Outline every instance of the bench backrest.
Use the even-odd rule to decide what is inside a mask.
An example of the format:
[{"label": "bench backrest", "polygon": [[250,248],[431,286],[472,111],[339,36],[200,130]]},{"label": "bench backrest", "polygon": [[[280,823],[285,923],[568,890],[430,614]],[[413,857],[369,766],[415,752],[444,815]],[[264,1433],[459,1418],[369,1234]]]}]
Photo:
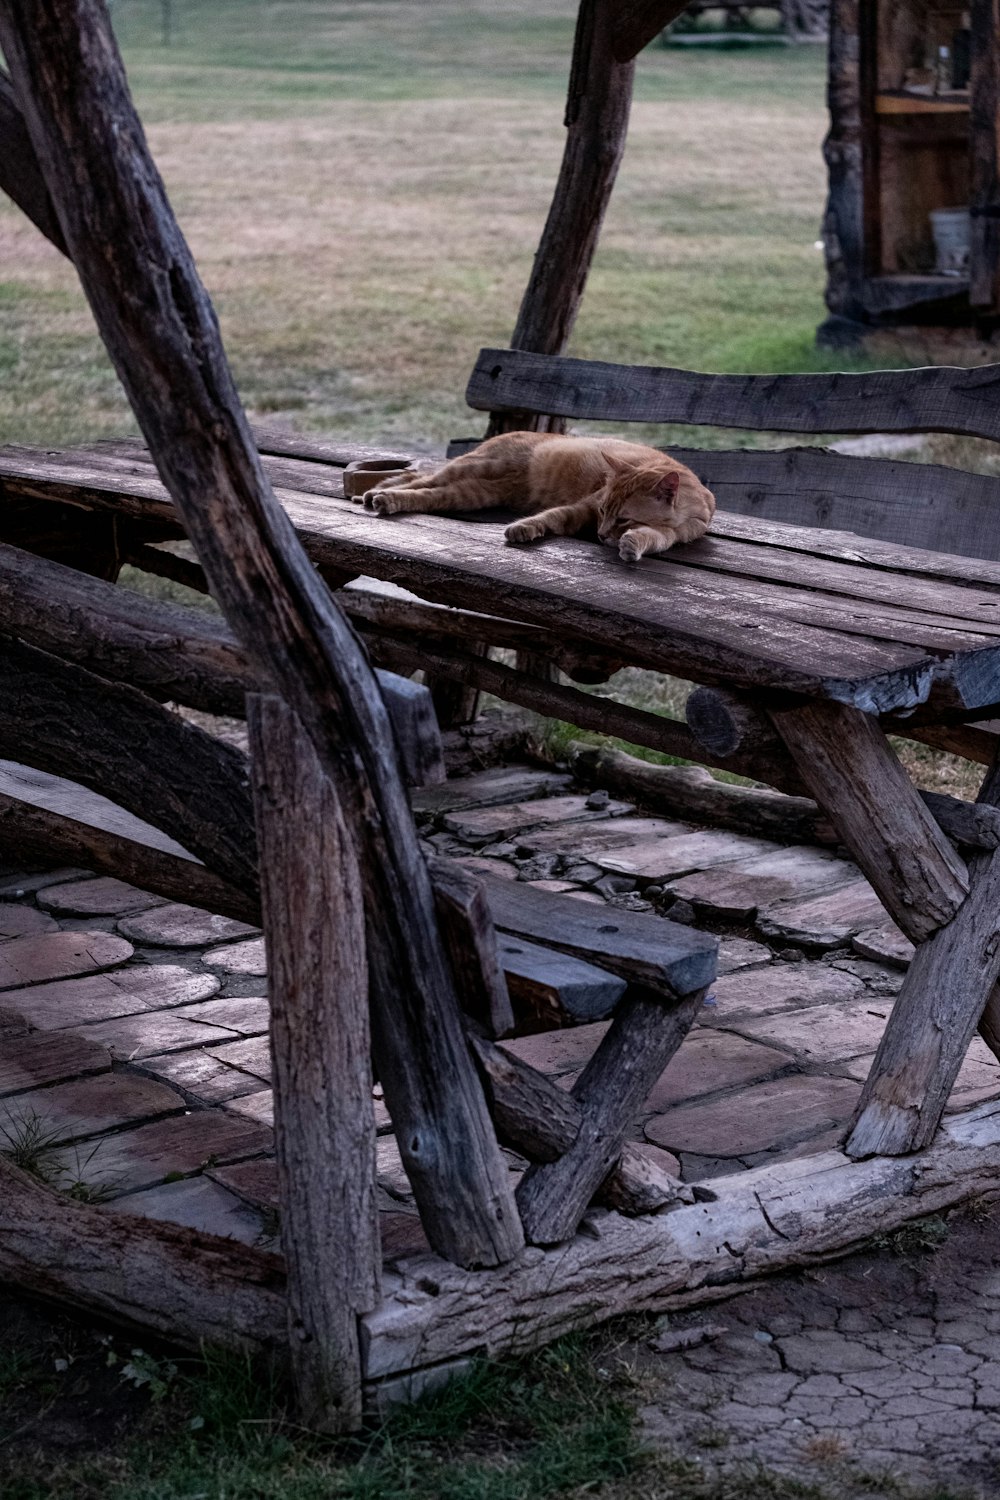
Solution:
[{"label": "bench backrest", "polygon": [[[767,376],[710,375],[671,369],[621,365],[486,348],[481,351],[467,389],[467,403],[476,410],[521,411],[591,421],[663,423],[809,434],[844,433],[945,433],[1000,441],[1000,364],[975,368],[931,367],[909,370]],[[948,467],[889,459],[853,457],[817,447],[720,450],[671,446],[667,451],[693,469],[716,496],[721,509],[766,519],[854,532],[871,538],[1000,561],[1000,478]]]}]

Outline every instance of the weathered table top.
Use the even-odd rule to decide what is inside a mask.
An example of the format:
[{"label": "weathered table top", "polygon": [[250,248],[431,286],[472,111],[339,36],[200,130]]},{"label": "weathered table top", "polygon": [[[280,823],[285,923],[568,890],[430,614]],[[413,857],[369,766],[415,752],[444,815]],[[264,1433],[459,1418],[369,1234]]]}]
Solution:
[{"label": "weathered table top", "polygon": [[[904,712],[924,703],[944,713],[985,708],[1000,702],[1000,564],[899,546],[856,536],[718,513],[709,537],[637,566],[624,565],[609,549],[575,539],[553,539],[525,549],[505,546],[500,522],[425,515],[378,519],[342,497],[341,468],[361,450],[287,439],[286,449],[310,452],[311,456],[264,455],[270,477],[311,558],[322,567],[394,581],[426,599],[543,625],[570,639],[584,639],[631,663],[711,683],[789,691],[853,704],[868,712]],[[0,483],[8,498],[62,501],[116,512],[167,537],[176,523],[172,506],[145,453],[137,445],[111,444],[64,452],[10,447],[0,450]]]}]

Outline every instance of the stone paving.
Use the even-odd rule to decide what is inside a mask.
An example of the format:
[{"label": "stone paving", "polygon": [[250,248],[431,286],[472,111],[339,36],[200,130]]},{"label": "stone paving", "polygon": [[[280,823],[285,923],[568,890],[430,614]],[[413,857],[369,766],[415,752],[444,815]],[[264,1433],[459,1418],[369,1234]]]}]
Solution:
[{"label": "stone paving", "polygon": [[[793,849],[641,813],[601,792],[582,791],[560,772],[510,766],[465,776],[414,795],[426,847],[464,860],[467,866],[593,903],[706,924],[721,936],[719,978],[695,1028],[650,1093],[632,1132],[643,1149],[692,1182],[826,1149],[840,1141],[902,979],[909,951],[853,865],[827,850]],[[0,871],[0,1149],[16,1154],[77,1197],[269,1246],[278,1229],[263,938],[255,929],[79,870]],[[644,1413],[649,1432],[699,1455],[722,1433],[728,1458],[756,1457],[781,1469],[864,1457],[867,1467],[923,1477],[932,1472],[931,1451],[973,1457],[983,1473],[1000,1434],[1000,1282],[986,1260],[942,1297],[902,1276],[872,1302],[872,1283],[853,1293],[837,1268],[753,1289],[724,1308],[668,1322],[655,1355],[663,1392]],[[621,982],[587,965],[505,937],[501,943],[512,996],[531,1030],[505,1045],[569,1087],[603,1034]],[[384,1254],[389,1261],[426,1247],[384,1104],[376,1091],[379,1196]],[[960,1109],[1000,1094],[1000,1065],[977,1039],[962,1070],[948,1108]],[[542,1029],[547,1013],[561,1006],[586,1021],[569,1029]],[[525,1164],[508,1152],[514,1173]]]},{"label": "stone paving", "polygon": [[[601,792],[579,791],[563,773],[511,765],[460,778],[414,795],[427,847],[464,860],[468,866],[590,902],[710,924],[722,934],[719,977],[698,1024],[654,1087],[634,1127],[637,1142],[691,1182],[834,1145],[849,1118],[901,980],[906,954],[856,868],[827,849],[795,848],[643,814]],[[59,870],[0,873],[0,1144],[42,1139],[40,1164],[53,1180],[115,1207],[265,1243],[273,1240],[277,1208],[263,938],[243,923],[163,900],[113,879]],[[547,1013],[562,1004],[583,1019],[609,1013],[621,983],[589,965],[504,937],[500,945],[515,1000],[535,1006],[525,1021],[532,1033],[505,1044],[568,1088],[606,1031],[607,1021],[542,1031]],[[418,1249],[424,1242],[384,1106],[377,1097],[381,1205],[389,1253]],[[948,1106],[955,1110],[1000,1094],[1000,1065],[977,1039]]]}]

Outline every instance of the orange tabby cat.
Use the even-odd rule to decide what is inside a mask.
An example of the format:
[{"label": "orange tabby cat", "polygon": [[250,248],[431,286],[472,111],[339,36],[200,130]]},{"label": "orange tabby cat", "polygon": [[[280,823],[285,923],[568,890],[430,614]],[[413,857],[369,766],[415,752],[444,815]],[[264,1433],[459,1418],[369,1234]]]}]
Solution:
[{"label": "orange tabby cat", "polygon": [[550,433],[516,432],[497,436],[432,473],[423,472],[385,480],[364,496],[365,507],[380,516],[408,512],[461,512],[496,507],[512,508],[528,517],[506,527],[507,543],[523,543],[547,536],[594,532],[601,541],[616,548],[623,561],[635,562],[646,553],[664,551],[677,542],[689,542],[705,534],[715,510],[715,498],[688,468],[651,447],[612,438],[568,437]]}]

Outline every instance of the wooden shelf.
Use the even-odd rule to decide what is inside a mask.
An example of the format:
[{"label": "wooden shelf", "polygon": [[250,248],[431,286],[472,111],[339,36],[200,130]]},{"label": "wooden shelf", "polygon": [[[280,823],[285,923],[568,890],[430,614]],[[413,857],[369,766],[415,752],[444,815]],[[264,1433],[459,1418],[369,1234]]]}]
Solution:
[{"label": "wooden shelf", "polygon": [[878,93],[875,98],[875,110],[877,114],[884,115],[958,114],[969,113],[969,96],[967,92],[956,92],[934,96],[923,96],[900,91]]}]

